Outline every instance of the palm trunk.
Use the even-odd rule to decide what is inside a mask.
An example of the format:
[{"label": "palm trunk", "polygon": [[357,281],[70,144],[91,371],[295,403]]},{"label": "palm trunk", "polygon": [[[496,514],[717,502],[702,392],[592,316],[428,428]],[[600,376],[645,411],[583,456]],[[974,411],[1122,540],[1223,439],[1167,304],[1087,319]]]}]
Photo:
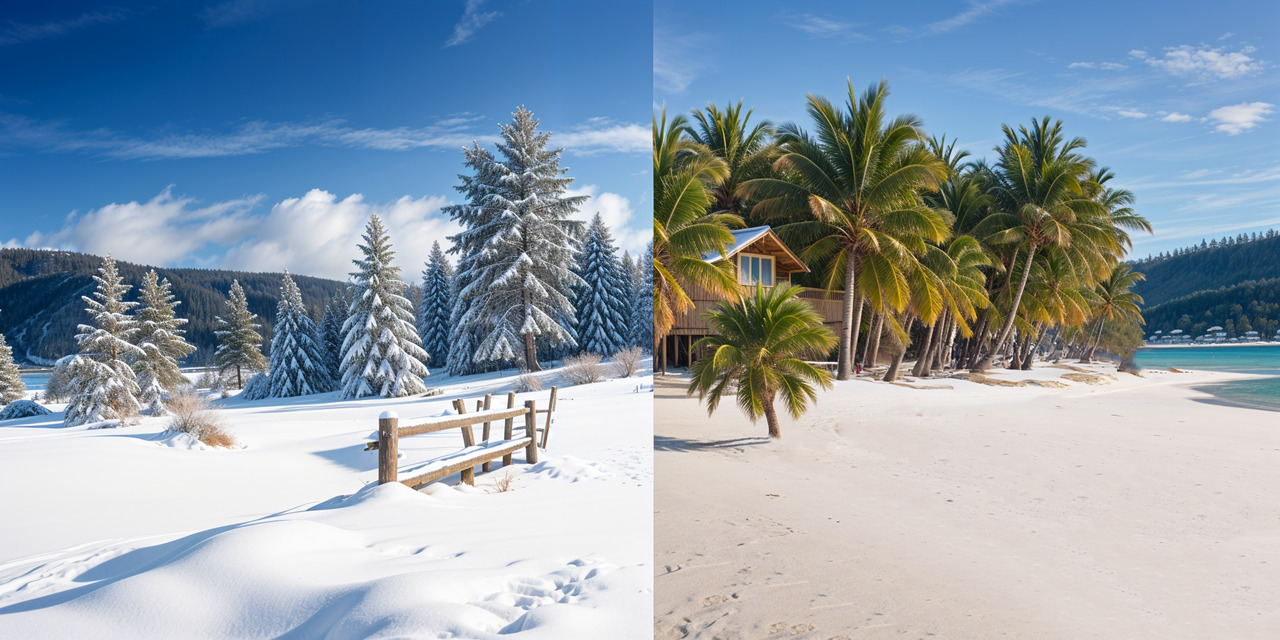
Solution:
[{"label": "palm trunk", "polygon": [[[899,344],[894,356],[886,373],[882,380],[886,382],[893,382],[897,375],[900,366],[904,358],[906,349],[908,345],[905,343]],[[915,320],[915,317],[908,319],[904,326],[904,332],[908,340]]]},{"label": "palm trunk", "polygon": [[991,351],[986,354],[973,368],[974,372],[981,373],[988,367],[995,356],[997,351],[1007,341],[1012,330],[1021,299],[1030,273],[1037,245],[1033,244],[1029,247],[1028,256],[1025,263],[1025,267],[1003,328]]},{"label": "palm trunk", "polygon": [[854,249],[847,249],[846,254],[846,262],[845,285],[843,305],[843,322],[840,339],[837,380],[848,380],[851,376],[854,358],[854,353],[857,343],[862,311],[862,301],[856,290],[856,255]]},{"label": "palm trunk", "polygon": [[885,313],[876,313],[869,335],[868,346],[863,358],[863,369],[869,369],[876,366],[878,354],[883,328],[883,324]]},{"label": "palm trunk", "polygon": [[770,438],[776,439],[780,439],[780,428],[774,405],[774,399],[771,395],[764,403],[763,409],[768,427],[768,433]]},{"label": "palm trunk", "polygon": [[935,352],[935,356],[933,368],[938,369],[943,369],[950,364],[951,357],[956,331],[956,321],[948,312],[947,317],[947,322],[944,333],[946,339]]},{"label": "palm trunk", "polygon": [[982,310],[981,316],[978,322],[975,326],[971,337],[967,339],[961,357],[962,362],[960,368],[970,368],[975,365],[978,356],[979,346],[983,341],[985,335],[988,330],[990,322],[990,306]]},{"label": "palm trunk", "polygon": [[931,352],[933,348],[934,339],[938,329],[941,318],[938,318],[929,328],[919,352],[916,364],[913,370],[913,374],[917,377],[924,377],[930,375],[931,363]]},{"label": "palm trunk", "polygon": [[1094,358],[1098,345],[1099,345],[1102,332],[1105,325],[1105,317],[1100,318],[1098,330],[1092,345],[1089,350],[1087,356],[1090,361]]}]

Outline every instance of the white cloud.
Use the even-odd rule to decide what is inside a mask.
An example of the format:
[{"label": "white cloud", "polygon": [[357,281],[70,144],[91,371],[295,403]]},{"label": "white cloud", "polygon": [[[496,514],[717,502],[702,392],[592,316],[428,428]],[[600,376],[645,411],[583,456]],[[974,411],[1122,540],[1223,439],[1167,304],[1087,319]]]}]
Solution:
[{"label": "white cloud", "polygon": [[1201,81],[1221,80],[1238,78],[1265,68],[1266,64],[1247,55],[1255,50],[1247,46],[1237,51],[1227,51],[1225,47],[1214,48],[1202,44],[1197,47],[1186,45],[1165,48],[1163,57],[1153,57],[1140,50],[1131,51],[1130,55],[1143,61],[1152,67],[1176,76],[1191,77]]},{"label": "white cloud", "polygon": [[322,189],[313,189],[301,197],[286,199],[274,205],[267,214],[256,219],[248,237],[228,248],[219,262],[226,268],[254,271],[279,271],[287,268],[292,272],[344,280],[354,267],[350,261],[359,257],[358,245],[369,217],[376,213],[384,220],[396,252],[395,263],[403,269],[402,276],[408,281],[416,280],[435,240],[447,249],[451,245],[445,237],[458,233],[459,227],[439,210],[449,201],[440,195],[416,198],[405,196],[391,203],[379,204],[366,202],[361,194],[354,194],[342,199]]},{"label": "white cloud", "polygon": [[984,16],[992,13],[999,7],[1013,3],[1018,0],[990,0],[986,2],[979,2],[971,0],[969,8],[960,13],[942,20],[927,24],[924,28],[925,33],[929,35],[948,32],[971,23]]},{"label": "white cloud", "polygon": [[459,227],[440,211],[449,201],[440,195],[417,198],[406,196],[389,203],[369,203],[358,193],[342,199],[321,189],[313,189],[301,197],[285,199],[264,213],[258,213],[261,195],[204,205],[187,196],[174,196],[169,188],[147,202],[112,203],[83,215],[72,212],[63,228],[51,234],[34,233],[20,243],[10,241],[6,246],[53,248],[104,255],[110,253],[119,260],[161,266],[194,265],[250,271],[282,271],[345,280],[359,254],[357,246],[369,217],[375,212],[383,218],[396,249],[396,262],[409,282],[417,279],[434,240],[448,248],[447,236],[458,233]]},{"label": "white cloud", "polygon": [[64,36],[80,29],[100,24],[115,22],[123,19],[126,15],[118,10],[109,12],[95,12],[85,13],[75,18],[57,21],[50,21],[36,24],[8,21],[4,26],[0,27],[0,46],[10,45],[56,37]]},{"label": "white cloud", "polygon": [[1148,114],[1138,111],[1125,109],[1121,109],[1116,112],[1120,116],[1130,118],[1145,118]]},{"label": "white cloud", "polygon": [[1209,112],[1208,119],[1216,123],[1215,129],[1230,135],[1236,135],[1252,128],[1267,120],[1266,116],[1274,110],[1274,104],[1262,102],[1252,102],[1221,107]]},{"label": "white cloud", "polygon": [[784,14],[783,18],[787,21],[787,25],[816,37],[840,37],[857,40],[869,40],[867,36],[854,30],[858,25],[833,20],[810,14],[794,15]]},{"label": "white cloud", "polygon": [[1128,69],[1127,65],[1111,62],[1094,63],[1090,62],[1073,62],[1068,65],[1068,68],[1073,69],[1079,68],[1086,69],[1119,70]]},{"label": "white cloud", "polygon": [[[423,148],[457,149],[476,141],[487,145],[497,141],[496,128],[482,128],[485,119],[471,114],[452,115],[427,126],[383,129],[352,127],[340,120],[307,123],[245,122],[225,132],[189,132],[173,133],[150,139],[122,135],[109,130],[75,131],[55,122],[39,122],[22,116],[0,113],[0,145],[27,147],[42,151],[83,152],[121,159],[149,160],[237,156],[263,153],[276,149],[309,145],[334,146],[392,151],[400,151]],[[574,153],[590,154],[604,152],[647,153],[651,145],[648,128],[637,124],[620,124],[607,119],[593,118],[583,123],[567,127],[554,135],[555,143]]]},{"label": "white cloud", "polygon": [[600,192],[596,185],[583,185],[582,187],[566,190],[569,196],[585,195],[589,198],[572,218],[589,223],[596,213],[600,213],[603,221],[613,234],[618,246],[635,256],[643,252],[648,243],[652,240],[652,227],[646,227],[641,220],[633,220],[634,212],[628,198],[612,192]]},{"label": "white cloud", "polygon": [[655,28],[653,38],[653,78],[654,86],[661,91],[673,94],[681,93],[707,68],[710,57],[706,50],[708,36],[696,33],[678,35],[662,28]]},{"label": "white cloud", "polygon": [[170,187],[146,202],[113,203],[83,214],[72,212],[63,228],[48,235],[37,232],[28,237],[23,244],[29,247],[43,247],[87,252],[99,255],[110,253],[116,258],[130,262],[164,265],[177,263],[189,255],[212,245],[226,244],[243,237],[252,227],[252,218],[249,214],[262,198],[257,196],[199,206],[194,199],[184,196],[174,196]]},{"label": "white cloud", "polygon": [[454,28],[454,33],[444,46],[450,47],[465,43],[474,38],[474,33],[502,14],[498,12],[481,12],[480,8],[485,0],[466,0],[464,14]]},{"label": "white cloud", "polygon": [[1171,112],[1161,118],[1162,121],[1169,122],[1187,122],[1193,120],[1193,116],[1176,112]]},{"label": "white cloud", "polygon": [[1068,64],[1068,68],[1075,68],[1094,69],[1098,67],[1095,63],[1085,62],[1076,62]]}]

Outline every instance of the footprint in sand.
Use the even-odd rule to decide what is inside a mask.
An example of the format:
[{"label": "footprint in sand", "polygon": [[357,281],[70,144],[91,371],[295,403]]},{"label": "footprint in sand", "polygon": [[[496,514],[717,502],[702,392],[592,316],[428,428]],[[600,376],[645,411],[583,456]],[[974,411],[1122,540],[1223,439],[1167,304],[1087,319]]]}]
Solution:
[{"label": "footprint in sand", "polygon": [[729,598],[723,595],[713,595],[703,598],[702,605],[704,608],[718,605],[727,602]]}]

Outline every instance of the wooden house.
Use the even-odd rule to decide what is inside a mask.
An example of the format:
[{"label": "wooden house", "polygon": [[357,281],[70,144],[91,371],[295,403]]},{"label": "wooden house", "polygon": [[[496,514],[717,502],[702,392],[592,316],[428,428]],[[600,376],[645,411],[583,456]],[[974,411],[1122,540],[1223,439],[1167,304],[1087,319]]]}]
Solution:
[{"label": "wooden house", "polygon": [[[716,251],[703,256],[704,261],[715,263],[727,259],[734,267],[738,282],[744,295],[749,294],[758,285],[766,287],[791,286],[792,275],[809,272],[809,268],[789,249],[784,245],[768,225],[733,231],[734,241],[726,249],[726,259]],[[691,312],[676,314],[672,328],[661,344],[661,368],[688,366],[696,356],[692,351],[693,343],[710,333],[704,314],[721,302],[722,298],[696,287],[691,287],[686,290],[695,305]],[[821,289],[804,288],[799,295],[815,308],[824,319],[824,324],[834,332],[838,332],[841,320],[843,297],[842,292],[828,293]]]}]

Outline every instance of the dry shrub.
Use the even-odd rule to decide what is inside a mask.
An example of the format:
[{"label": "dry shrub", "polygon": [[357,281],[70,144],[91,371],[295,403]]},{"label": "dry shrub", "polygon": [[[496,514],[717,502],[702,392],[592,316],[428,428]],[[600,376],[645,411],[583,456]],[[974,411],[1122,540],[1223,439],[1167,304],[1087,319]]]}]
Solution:
[{"label": "dry shrub", "polygon": [[619,351],[613,355],[611,359],[619,377],[625,378],[633,376],[638,369],[639,363],[643,356],[643,351],[638,347],[630,347]]},{"label": "dry shrub", "polygon": [[215,371],[206,371],[197,378],[194,386],[201,389],[220,390],[223,386],[223,381],[221,376]]},{"label": "dry shrub", "polygon": [[509,470],[503,476],[495,481],[494,488],[491,492],[506,492],[514,490],[512,484],[514,479],[511,475]]},{"label": "dry shrub", "polygon": [[542,390],[542,385],[539,378],[529,373],[524,373],[516,378],[513,386],[513,390],[518,393],[522,393]]},{"label": "dry shrub", "polygon": [[604,368],[601,364],[601,358],[598,354],[584,353],[564,360],[563,375],[567,380],[577,385],[597,382],[604,378]]},{"label": "dry shrub", "polygon": [[166,405],[172,415],[169,422],[169,431],[187,433],[206,445],[216,447],[233,447],[238,443],[227,433],[225,421],[211,404],[206,396],[191,389],[184,389],[166,399]]}]

